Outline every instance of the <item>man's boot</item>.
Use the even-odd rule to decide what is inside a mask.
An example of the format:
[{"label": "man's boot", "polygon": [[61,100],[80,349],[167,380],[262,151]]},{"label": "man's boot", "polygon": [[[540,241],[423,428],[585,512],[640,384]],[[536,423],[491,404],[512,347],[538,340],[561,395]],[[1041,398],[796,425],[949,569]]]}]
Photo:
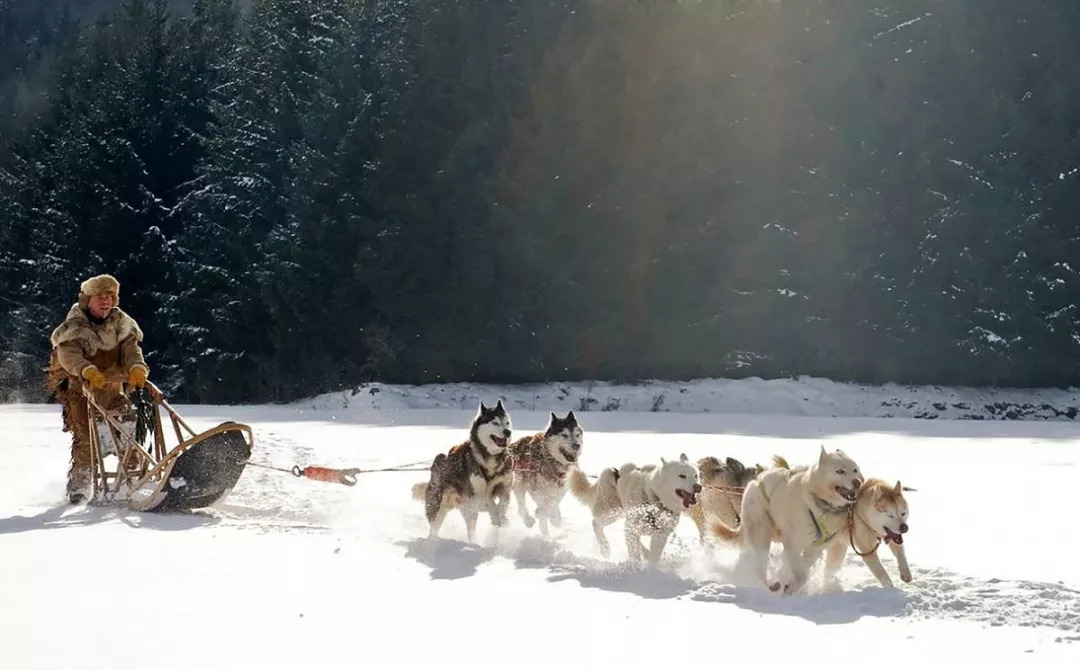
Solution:
[{"label": "man's boot", "polygon": [[66,491],[69,501],[73,504],[89,501],[93,494],[91,449],[89,431],[89,426],[84,425],[73,430],[71,459],[68,474]]},{"label": "man's boot", "polygon": [[78,504],[89,501],[92,494],[91,475],[89,467],[76,467],[73,465],[68,474],[67,486],[66,491],[68,499],[71,504]]}]

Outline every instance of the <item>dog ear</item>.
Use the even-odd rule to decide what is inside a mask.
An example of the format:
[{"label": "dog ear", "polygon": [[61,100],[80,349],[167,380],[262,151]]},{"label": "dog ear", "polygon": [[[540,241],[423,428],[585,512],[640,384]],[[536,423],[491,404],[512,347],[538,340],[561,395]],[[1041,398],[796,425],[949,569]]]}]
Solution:
[{"label": "dog ear", "polygon": [[824,463],[824,462],[828,455],[825,449],[823,443],[820,447],[819,459],[819,463]]},{"label": "dog ear", "polygon": [[746,469],[744,465],[738,460],[730,456],[726,458],[727,468],[732,471],[733,474],[740,477],[745,473]]},{"label": "dog ear", "polygon": [[556,416],[555,412],[552,411],[550,414],[550,422],[553,424],[557,422],[558,420],[557,416]]},{"label": "dog ear", "polygon": [[493,409],[497,411],[505,411],[501,397],[497,402],[496,406]]},{"label": "dog ear", "polygon": [[668,463],[662,455],[660,458],[661,465],[665,465]]},{"label": "dog ear", "polygon": [[684,463],[688,463],[689,461],[687,456],[685,453],[681,453],[680,456],[680,461]]},{"label": "dog ear", "polygon": [[897,480],[895,486],[893,490],[896,494],[900,494],[903,491],[900,480]]},{"label": "dog ear", "polygon": [[575,416],[573,410],[570,410],[567,415],[566,417],[566,421],[571,421],[575,422],[577,421]]},{"label": "dog ear", "polygon": [[479,407],[478,412],[482,413],[486,413],[488,410],[482,399],[479,402]]}]

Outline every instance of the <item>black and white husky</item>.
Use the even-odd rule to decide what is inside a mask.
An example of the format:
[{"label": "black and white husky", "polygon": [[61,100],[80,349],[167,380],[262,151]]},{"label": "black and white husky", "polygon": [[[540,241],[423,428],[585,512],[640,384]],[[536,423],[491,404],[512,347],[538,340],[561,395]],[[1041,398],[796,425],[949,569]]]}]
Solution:
[{"label": "black and white husky", "polygon": [[436,456],[431,464],[429,481],[415,484],[412,489],[413,498],[425,501],[425,514],[430,526],[429,537],[437,537],[448,512],[460,508],[466,524],[468,541],[475,544],[475,529],[480,510],[487,510],[494,527],[506,526],[512,479],[512,462],[508,447],[512,430],[510,417],[500,399],[494,408],[488,408],[482,401],[471,425],[469,439]]},{"label": "black and white husky", "polygon": [[[540,532],[546,538],[549,533],[548,523],[556,527],[561,525],[560,503],[568,490],[567,473],[577,463],[583,445],[583,429],[572,410],[563,419],[552,412],[545,431],[526,436],[512,443],[509,448],[513,461],[513,492],[516,499],[519,513],[525,526],[531,528],[538,519]],[[529,514],[526,504],[526,495],[530,495],[537,504],[536,519]]]}]

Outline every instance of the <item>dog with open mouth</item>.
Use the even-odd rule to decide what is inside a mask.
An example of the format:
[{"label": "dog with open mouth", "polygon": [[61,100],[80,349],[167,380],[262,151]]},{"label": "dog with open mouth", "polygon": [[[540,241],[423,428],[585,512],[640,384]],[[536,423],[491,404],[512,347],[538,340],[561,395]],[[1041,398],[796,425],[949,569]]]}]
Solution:
[{"label": "dog with open mouth", "polygon": [[447,513],[454,509],[460,509],[466,524],[468,542],[475,545],[475,530],[480,510],[486,510],[494,527],[506,526],[512,478],[512,459],[508,449],[512,431],[511,420],[500,399],[494,407],[489,408],[482,401],[472,422],[468,441],[454,446],[446,454],[437,454],[432,463],[428,482],[419,482],[412,487],[412,498],[425,501],[425,514],[429,524],[429,537],[437,538]]},{"label": "dog with open mouth", "polygon": [[[586,475],[577,469],[572,470],[570,476],[570,489],[576,498],[591,509],[593,516],[592,525],[602,554],[606,559],[610,554],[610,547],[603,529],[620,518],[624,518],[624,532],[629,560],[636,563],[645,560],[650,568],[656,568],[666,545],[683,514],[688,513],[702,490],[697,469],[683,453],[678,460],[668,461],[661,457],[660,465],[627,463],[618,468],[606,468],[594,483],[590,484]],[[650,537],[650,545],[646,548],[641,541],[642,537]]]},{"label": "dog with open mouth", "polygon": [[[539,519],[539,529],[543,538],[549,535],[549,524],[556,527],[561,525],[560,504],[568,489],[567,472],[575,466],[580,456],[583,442],[583,428],[572,410],[564,417],[559,417],[552,411],[546,431],[524,437],[510,444],[509,449],[513,463],[513,479],[512,490],[517,503],[518,511],[526,527],[531,528]],[[537,504],[535,518],[528,513],[526,495],[530,495]]]},{"label": "dog with open mouth", "polygon": [[[774,466],[762,473],[745,487],[740,511],[741,523],[737,530],[718,520],[711,525],[712,534],[721,541],[738,543],[742,551],[742,557],[751,558],[756,576],[772,590],[790,594],[798,592],[807,582],[809,567],[834,543],[847,541],[846,526],[850,508],[855,503],[864,480],[856,462],[839,449],[830,453],[822,446],[817,460],[813,464],[791,467],[782,457],[774,457]],[[788,584],[767,580],[767,566],[771,544],[775,541],[783,544],[783,559],[792,574]]]},{"label": "dog with open mouth", "polygon": [[851,509],[846,529],[848,541],[832,544],[826,552],[825,571],[827,576],[835,576],[842,566],[849,544],[883,586],[891,589],[894,585],[876,552],[883,541],[889,547],[897,561],[901,580],[906,583],[912,581],[911,571],[907,561],[903,536],[909,529],[907,522],[909,509],[900,481],[893,486],[881,479],[868,477],[860,488],[858,497]]}]

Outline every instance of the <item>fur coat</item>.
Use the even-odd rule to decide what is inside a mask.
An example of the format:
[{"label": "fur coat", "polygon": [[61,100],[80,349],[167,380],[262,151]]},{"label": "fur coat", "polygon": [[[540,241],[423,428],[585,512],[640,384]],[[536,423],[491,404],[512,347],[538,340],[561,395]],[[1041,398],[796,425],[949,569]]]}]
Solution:
[{"label": "fur coat", "polygon": [[56,354],[57,363],[67,372],[77,377],[90,365],[95,365],[104,373],[112,372],[127,375],[133,366],[141,366],[148,372],[140,345],[143,334],[136,321],[119,308],[114,308],[106,318],[99,323],[92,321],[77,302],[70,309],[64,321],[52,332],[50,340]]}]

